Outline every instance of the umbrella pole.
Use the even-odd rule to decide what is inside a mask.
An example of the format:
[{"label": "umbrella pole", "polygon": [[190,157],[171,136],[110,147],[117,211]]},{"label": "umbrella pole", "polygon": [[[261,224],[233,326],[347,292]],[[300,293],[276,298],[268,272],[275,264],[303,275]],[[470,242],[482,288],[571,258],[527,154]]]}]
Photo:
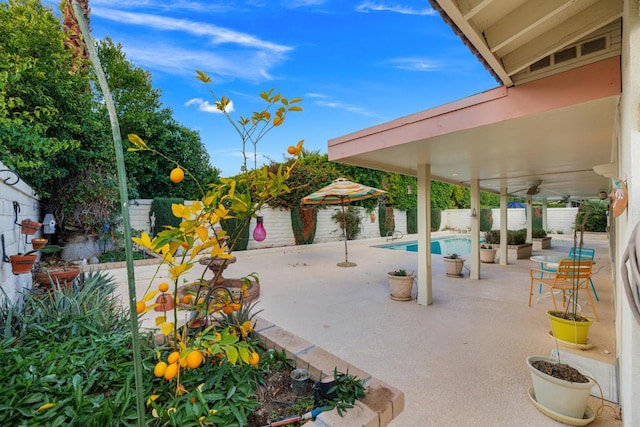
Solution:
[{"label": "umbrella pole", "polygon": [[348,259],[347,240],[346,219],[346,217],[344,205],[344,201],[345,200],[341,199],[341,203],[343,216],[342,218],[343,224],[344,239],[345,249],[345,265],[348,265]]}]

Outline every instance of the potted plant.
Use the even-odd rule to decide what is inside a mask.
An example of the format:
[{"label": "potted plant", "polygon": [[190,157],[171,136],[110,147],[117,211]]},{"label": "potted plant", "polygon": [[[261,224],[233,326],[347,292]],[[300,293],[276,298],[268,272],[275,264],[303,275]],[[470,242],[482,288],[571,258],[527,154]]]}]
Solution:
[{"label": "potted plant", "polygon": [[415,276],[413,273],[407,273],[407,271],[403,269],[399,269],[387,273],[389,284],[391,291],[390,298],[399,301],[407,301],[412,300],[411,293]]},{"label": "potted plant", "polygon": [[34,250],[37,250],[42,248],[47,245],[48,240],[45,238],[35,238],[31,240],[31,243]]},{"label": "potted plant", "polygon": [[73,263],[68,262],[56,257],[46,259],[36,262],[33,269],[33,281],[38,284],[41,290],[47,290],[52,289],[54,285],[58,284],[63,288],[69,288],[75,279],[81,272],[81,266]]},{"label": "potted plant", "polygon": [[27,273],[31,272],[33,266],[37,259],[37,252],[50,253],[59,251],[61,247],[55,245],[51,245],[36,249],[23,253],[15,254],[10,256],[10,262],[12,266],[12,271],[15,275]]},{"label": "potted plant", "polygon": [[457,253],[453,253],[449,255],[443,256],[443,259],[445,263],[446,275],[449,277],[463,277],[462,270],[464,265],[465,259],[460,257]]},{"label": "potted plant", "polygon": [[588,421],[596,416],[589,410],[587,403],[591,389],[595,384],[591,374],[580,368],[569,366],[551,357],[543,356],[529,356],[526,361],[532,380],[533,386],[529,393],[530,398],[536,406],[542,412],[555,419],[567,423],[573,420]]},{"label": "potted plant", "polygon": [[480,247],[480,261],[484,263],[494,263],[495,261],[495,257],[497,249],[492,246],[493,245],[487,244],[482,244]]},{"label": "potted plant", "polygon": [[[558,417],[566,417],[570,419],[583,420],[587,414],[587,401],[591,388],[596,384],[589,373],[576,367],[572,367],[561,362],[559,351],[557,359],[543,356],[530,356],[526,361],[531,374],[533,385],[533,396],[530,396],[535,405],[544,413],[557,420],[568,422]],[[547,315],[551,322],[552,333],[557,342],[564,342],[578,346],[587,342],[588,329],[592,321],[578,312],[578,294],[582,279],[574,279],[572,282],[571,297],[564,311],[548,311]],[[579,224],[577,219],[574,231],[574,250],[582,247],[585,224],[588,217],[588,212],[581,212],[584,205],[579,208],[577,218],[581,220]],[[580,237],[578,242],[578,232],[580,232]]]},{"label": "potted plant", "polygon": [[[551,330],[555,338],[561,342],[580,346],[587,344],[589,328],[593,321],[579,313],[578,297],[582,279],[575,278],[572,282],[570,298],[566,304],[564,311],[555,311],[551,310],[546,312],[551,324]],[[585,227],[587,221],[590,213],[589,209],[589,205],[583,204],[578,211],[574,231],[573,252],[578,254],[582,250]]]}]

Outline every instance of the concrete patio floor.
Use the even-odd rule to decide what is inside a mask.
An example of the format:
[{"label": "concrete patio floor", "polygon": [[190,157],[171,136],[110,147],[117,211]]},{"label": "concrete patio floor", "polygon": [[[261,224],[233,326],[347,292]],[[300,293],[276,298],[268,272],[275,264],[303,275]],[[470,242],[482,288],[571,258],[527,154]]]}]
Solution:
[{"label": "concrete patio floor", "polygon": [[[382,238],[349,241],[349,259],[358,265],[350,268],[337,267],[336,263],[344,260],[344,242],[234,252],[237,262],[228,267],[223,276],[234,279],[257,271],[260,277],[261,295],[257,309],[262,309],[261,317],[321,347],[405,393],[405,409],[390,425],[395,427],[448,426],[549,426],[562,425],[539,412],[529,400],[528,391],[532,383],[524,361],[528,355],[549,355],[555,347],[545,313],[552,305],[548,298],[536,303],[537,291],[531,308],[527,307],[530,268],[538,266],[529,260],[510,260],[509,265],[481,264],[481,280],[469,280],[467,270],[464,278],[446,278],[440,255],[433,255],[433,304],[425,307],[417,304],[415,300],[408,302],[390,300],[386,272],[400,268],[417,271],[417,253],[372,247],[387,242]],[[594,278],[600,300],[596,303],[600,321],[593,323],[589,335],[595,347],[585,351],[559,347],[561,352],[588,358],[613,371],[616,361],[611,269],[608,259],[608,242],[604,240],[587,240],[584,246],[596,248],[596,270],[601,269]],[[151,265],[135,268],[137,293],[141,297],[158,267]],[[533,254],[558,255],[566,254],[571,244],[570,236],[556,236],[552,241],[552,248]],[[622,426],[613,410],[605,407],[590,426]],[[119,292],[126,296],[126,270],[121,268],[110,270],[121,285]],[[155,287],[168,275],[162,269],[154,281]],[[600,405],[600,400],[591,396],[589,404],[596,411]],[[197,268],[190,273],[195,277],[203,273]],[[405,236],[402,241],[412,240],[417,236]],[[586,313],[590,315],[589,307],[583,303]]]}]

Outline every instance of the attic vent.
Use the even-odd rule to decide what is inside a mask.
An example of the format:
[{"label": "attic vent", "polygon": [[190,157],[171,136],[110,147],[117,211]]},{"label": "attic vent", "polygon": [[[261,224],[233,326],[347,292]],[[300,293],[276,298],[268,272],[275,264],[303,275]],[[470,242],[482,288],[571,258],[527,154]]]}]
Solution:
[{"label": "attic vent", "polygon": [[530,71],[534,71],[547,67],[551,65],[551,58],[548,56],[530,65]]},{"label": "attic vent", "polygon": [[572,47],[566,49],[558,52],[554,54],[554,63],[558,64],[559,63],[573,59],[577,58],[577,50],[576,46],[572,46]]},{"label": "attic vent", "polygon": [[585,55],[593,53],[602,50],[606,49],[606,37],[602,37],[597,39],[586,42],[581,44],[581,55]]}]

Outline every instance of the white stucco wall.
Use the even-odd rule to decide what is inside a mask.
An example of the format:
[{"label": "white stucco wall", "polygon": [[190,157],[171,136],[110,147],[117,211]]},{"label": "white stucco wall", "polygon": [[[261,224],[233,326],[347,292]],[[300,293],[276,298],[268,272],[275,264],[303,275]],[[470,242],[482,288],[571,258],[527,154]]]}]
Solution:
[{"label": "white stucco wall", "polygon": [[[4,238],[4,255],[8,256],[32,250],[32,246],[25,242],[25,235],[21,233],[21,227],[15,224],[14,202],[19,203],[18,224],[24,219],[29,219],[42,222],[43,216],[40,211],[39,203],[32,189],[22,179],[16,185],[9,185],[4,182],[4,178],[10,178],[10,182],[15,182],[15,175],[0,171],[0,233]],[[30,289],[32,281],[31,274],[14,275],[11,270],[11,264],[2,260],[0,267],[0,284],[10,301],[16,302],[19,293],[26,289]],[[26,237],[28,242],[34,237],[42,237],[42,228],[35,235]],[[7,168],[0,162],[0,170]],[[0,292],[0,300],[4,298],[4,294]]]},{"label": "white stucco wall", "polygon": [[[618,167],[618,177],[627,182],[628,191],[628,208],[615,222],[615,259],[619,262],[630,238],[633,227],[640,221],[640,156],[640,116],[638,106],[640,102],[640,29],[639,4],[637,0],[625,0],[623,16],[622,81],[622,91],[617,159]],[[640,407],[637,403],[640,399],[640,326],[633,316],[623,288],[621,273],[619,268],[615,270],[616,302],[616,324],[617,352],[619,359],[619,383],[624,427],[640,426]]]}]

